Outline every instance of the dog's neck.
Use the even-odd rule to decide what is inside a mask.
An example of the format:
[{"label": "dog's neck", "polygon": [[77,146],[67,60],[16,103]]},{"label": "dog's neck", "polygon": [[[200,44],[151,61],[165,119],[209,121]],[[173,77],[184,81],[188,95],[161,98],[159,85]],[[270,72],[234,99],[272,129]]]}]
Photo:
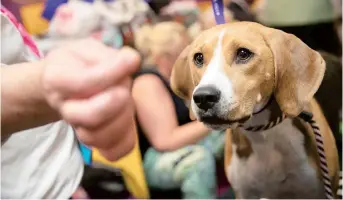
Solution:
[{"label": "dog's neck", "polygon": [[262,104],[257,107],[259,107],[253,116],[246,122],[245,122],[243,127],[251,127],[263,125],[267,124],[270,122],[275,120],[282,115],[282,112],[279,106],[276,101],[273,97],[271,97],[272,99],[264,101]]}]

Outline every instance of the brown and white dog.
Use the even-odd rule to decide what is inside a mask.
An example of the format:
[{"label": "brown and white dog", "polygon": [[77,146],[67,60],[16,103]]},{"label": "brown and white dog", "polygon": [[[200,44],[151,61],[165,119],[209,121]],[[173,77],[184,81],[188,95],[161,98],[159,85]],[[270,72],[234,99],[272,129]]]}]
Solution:
[{"label": "brown and white dog", "polygon": [[[278,30],[265,27],[259,24],[250,22],[238,22],[214,27],[203,32],[182,52],[174,66],[171,81],[171,86],[175,93],[191,103],[191,110],[196,118],[208,126],[215,129],[227,129],[225,156],[225,166],[227,176],[238,198],[325,198],[322,179],[319,167],[319,161],[313,132],[307,123],[295,117],[305,110],[311,112],[320,128],[323,139],[333,191],[337,191],[339,169],[336,145],[331,131],[319,105],[313,97],[322,82],[325,70],[325,62],[318,52],[311,49],[299,39],[294,36]],[[257,127],[273,121],[267,130],[253,131],[247,127]],[[284,115],[288,117],[281,122],[279,116]]]}]

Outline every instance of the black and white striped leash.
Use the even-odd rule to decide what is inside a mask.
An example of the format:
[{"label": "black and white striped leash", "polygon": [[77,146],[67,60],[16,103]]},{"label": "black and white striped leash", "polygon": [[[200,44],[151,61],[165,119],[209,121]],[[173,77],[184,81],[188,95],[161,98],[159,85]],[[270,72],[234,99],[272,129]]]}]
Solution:
[{"label": "black and white striped leash", "polygon": [[329,175],[329,171],[327,162],[325,154],[323,139],[320,133],[320,131],[319,127],[313,118],[313,114],[308,112],[302,112],[299,116],[300,118],[309,123],[315,135],[317,151],[320,159],[320,167],[323,179],[325,192],[328,199],[334,199],[331,183]]},{"label": "black and white striped leash", "polygon": [[[308,112],[302,112],[298,117],[310,124],[311,128],[312,128],[315,135],[316,145],[317,150],[320,160],[320,167],[323,179],[325,192],[328,199],[334,199],[329,174],[328,166],[325,154],[323,139],[320,133],[320,131],[319,127],[315,121],[313,119],[313,114]],[[238,125],[248,131],[257,132],[257,131],[261,131],[269,129],[279,124],[286,118],[286,114],[282,114],[282,115],[278,117],[274,120],[264,125],[257,126],[245,127],[242,125]]]}]

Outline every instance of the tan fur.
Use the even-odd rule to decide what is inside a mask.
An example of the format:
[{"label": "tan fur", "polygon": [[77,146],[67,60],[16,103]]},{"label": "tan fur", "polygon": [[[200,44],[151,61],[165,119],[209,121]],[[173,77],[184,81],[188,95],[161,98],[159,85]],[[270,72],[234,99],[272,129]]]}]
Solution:
[{"label": "tan fur", "polygon": [[250,140],[242,133],[240,129],[232,129],[231,138],[233,143],[236,144],[237,147],[236,152],[238,156],[238,157],[243,158],[241,159],[247,158],[253,153],[253,149],[252,149]]},{"label": "tan fur", "polygon": [[[271,78],[274,76],[273,57],[272,53],[268,47],[264,44],[264,39],[260,33],[247,24],[245,27],[243,22],[217,26],[215,27],[203,32],[190,46],[188,54],[188,62],[184,61],[183,65],[179,67],[178,61],[174,66],[173,72],[177,78],[178,77],[185,73],[184,69],[190,67],[191,76],[187,77],[193,81],[194,86],[198,85],[206,68],[200,68],[195,67],[192,61],[192,55],[197,52],[201,51],[205,57],[205,67],[213,56],[213,48],[217,42],[218,38],[218,34],[213,34],[213,32],[219,32],[224,29],[227,32],[224,38],[223,54],[226,55],[227,61],[225,68],[227,74],[235,85],[235,90],[237,93],[237,99],[244,98],[244,102],[249,101],[249,103],[239,106],[229,114],[232,119],[236,119],[251,113],[259,92],[268,96],[272,93],[273,85]],[[250,66],[244,68],[234,64],[232,60],[236,49],[239,45],[251,48],[257,52],[266,52],[264,59],[256,59],[253,61],[246,64]],[[175,88],[172,81],[171,85],[176,93],[189,85],[177,84],[180,86]],[[266,66],[265,69],[256,66]],[[179,78],[177,80],[181,82],[183,80]],[[250,78],[254,75],[254,80]],[[266,76],[267,72],[271,75]],[[265,96],[262,100],[265,100]],[[180,68],[181,70],[176,70]]]},{"label": "tan fur", "polygon": [[[295,117],[309,105],[309,109],[313,114],[320,128],[323,137],[330,174],[334,191],[337,189],[338,177],[338,156],[333,135],[319,106],[313,98],[314,94],[319,87],[325,73],[325,63],[319,53],[312,50],[295,36],[254,23],[246,22],[242,22],[217,26],[205,31],[185,49],[174,66],[171,81],[172,88],[176,94],[187,100],[191,100],[193,90],[200,82],[210,61],[214,57],[213,53],[219,39],[219,35],[224,32],[224,38],[221,44],[223,72],[231,80],[236,105],[227,114],[227,119],[233,120],[252,115],[255,106],[267,100],[273,94],[281,111],[291,117]],[[298,145],[297,139],[302,138],[298,133],[304,135],[304,148],[296,147],[300,152],[303,148],[308,157],[308,162],[317,170],[318,180],[321,180],[318,158],[315,146],[314,136],[306,123],[303,129],[298,129],[291,125],[291,120],[289,119],[271,131],[266,131],[266,138],[272,138],[277,145],[281,143],[272,135],[278,133],[291,133],[285,137],[289,142],[296,141],[291,145]],[[225,153],[225,166],[231,166],[231,156],[235,154],[242,160],[254,154],[254,136],[234,130],[227,130]],[[250,50],[256,55],[247,62],[238,64],[235,61],[236,50],[242,47]],[[204,65],[200,68],[193,63],[193,55],[200,52],[204,55]],[[275,159],[272,153],[267,151],[271,156],[271,162],[281,159],[275,152]],[[233,143],[236,149],[234,153],[232,148]],[[235,193],[238,197],[242,195]]]},{"label": "tan fur", "polygon": [[[227,59],[225,69],[227,74],[235,85],[235,92],[237,92],[237,99],[245,102],[245,106],[239,106],[234,110],[229,113],[232,120],[247,115],[252,112],[253,106],[256,103],[257,95],[262,94],[261,102],[270,95],[275,88],[275,96],[282,110],[287,114],[291,116],[297,116],[304,107],[304,103],[310,100],[319,86],[324,75],[325,67],[325,63],[320,54],[312,50],[297,38],[294,36],[278,30],[265,27],[259,24],[244,22],[235,23],[218,26],[203,32],[190,46],[188,54],[188,61],[181,65],[181,69],[190,67],[191,77],[195,86],[198,84],[206,68],[204,67],[200,69],[194,66],[191,56],[197,52],[202,52],[205,57],[205,66],[211,60],[214,46],[218,38],[218,32],[223,30],[227,32],[223,42],[224,45],[223,52]],[[263,56],[255,59],[241,67],[233,63],[233,59],[235,51],[238,46],[246,47]],[[177,61],[174,71],[184,73],[184,70],[177,70],[179,65]],[[176,93],[186,85],[180,84],[182,86],[175,89]],[[283,67],[287,64],[288,67]],[[217,34],[212,33],[217,32]]]},{"label": "tan fur", "polygon": [[188,52],[190,47],[188,46],[182,51],[174,65],[171,76],[171,86],[173,90],[176,94],[182,98],[189,100],[191,97],[189,96],[194,87],[194,85],[190,77],[191,77],[190,67],[188,64],[188,58],[187,60]]},{"label": "tan fur", "polygon": [[[283,112],[291,116],[297,116],[304,108],[305,104],[311,100],[319,87],[324,76],[325,68],[325,62],[318,52],[312,50],[298,38],[293,35],[271,29],[266,29],[264,34],[268,45],[269,45],[274,57],[274,63],[277,72],[276,77],[276,98]],[[290,67],[282,67],[287,64]]]}]

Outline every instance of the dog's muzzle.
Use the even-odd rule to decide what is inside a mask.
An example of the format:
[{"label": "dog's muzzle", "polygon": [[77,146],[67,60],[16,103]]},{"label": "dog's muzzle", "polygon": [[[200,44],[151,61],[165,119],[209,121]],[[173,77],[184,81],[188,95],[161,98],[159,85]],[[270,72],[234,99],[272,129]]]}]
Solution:
[{"label": "dog's muzzle", "polygon": [[196,107],[197,111],[198,120],[208,125],[212,126],[216,126],[220,127],[221,126],[230,125],[236,123],[245,123],[251,116],[247,116],[240,119],[227,119],[227,111],[224,111],[222,106],[219,104],[223,104],[221,93],[221,91],[214,86],[210,85],[207,85],[197,88],[193,95],[193,100]]},{"label": "dog's muzzle", "polygon": [[196,90],[193,95],[193,100],[197,107],[202,110],[205,111],[206,111],[214,107],[219,101],[221,96],[221,92],[219,90],[212,86],[203,86],[205,87],[201,87]]}]

